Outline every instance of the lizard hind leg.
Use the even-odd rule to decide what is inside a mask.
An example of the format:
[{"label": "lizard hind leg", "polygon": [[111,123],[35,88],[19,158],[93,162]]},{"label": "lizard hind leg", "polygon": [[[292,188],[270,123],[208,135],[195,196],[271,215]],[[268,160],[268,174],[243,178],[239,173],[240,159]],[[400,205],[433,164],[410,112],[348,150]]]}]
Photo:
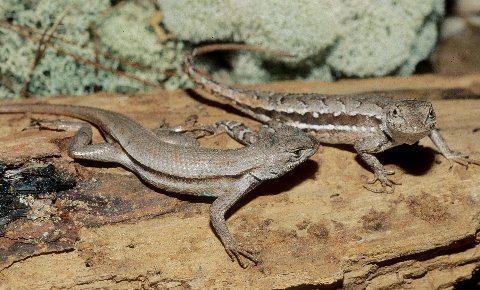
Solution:
[{"label": "lizard hind leg", "polygon": [[70,132],[74,132],[78,131],[81,127],[86,126],[88,126],[88,123],[83,122],[79,122],[60,120],[49,120],[35,119],[36,118],[32,119],[30,125],[22,129],[22,131],[37,128],[41,130],[64,131]]},{"label": "lizard hind leg", "polygon": [[[31,124],[27,127],[22,130],[26,130],[34,128],[47,130],[60,131],[74,132],[78,132],[85,129],[83,128],[87,127],[89,131],[89,140],[86,144],[91,143],[92,138],[92,134],[91,125],[86,122],[75,121],[55,120],[48,120],[32,119]],[[108,143],[116,143],[116,140],[112,138],[109,134],[107,134],[101,130],[100,132],[104,138]]]},{"label": "lizard hind leg", "polygon": [[69,145],[68,154],[71,158],[104,162],[108,162],[123,163],[125,153],[118,147],[118,143],[110,141],[108,140],[113,138],[106,139],[108,143],[92,144],[92,127],[89,123],[83,122],[76,122],[60,120],[49,121],[41,120],[33,120],[32,124],[29,128],[36,127],[36,128],[59,131],[76,132]]}]

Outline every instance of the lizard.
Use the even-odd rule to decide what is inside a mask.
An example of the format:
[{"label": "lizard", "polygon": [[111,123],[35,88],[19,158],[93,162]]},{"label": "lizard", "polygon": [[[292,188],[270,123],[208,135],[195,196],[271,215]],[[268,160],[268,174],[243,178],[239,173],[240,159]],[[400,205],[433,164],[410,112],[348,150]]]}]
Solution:
[{"label": "lizard", "polygon": [[[471,158],[467,155],[451,150],[444,139],[436,128],[436,115],[431,103],[423,100],[409,99],[398,100],[378,95],[344,95],[309,93],[282,93],[241,89],[218,83],[195,68],[194,60],[198,56],[215,51],[230,50],[242,50],[265,53],[281,56],[289,56],[288,54],[246,44],[210,44],[195,48],[186,54],[184,61],[184,70],[195,84],[208,92],[225,100],[236,109],[256,120],[267,124],[273,121],[278,122],[307,131],[324,144],[343,144],[352,145],[358,155],[373,173],[373,178],[367,181],[366,189],[375,192],[385,192],[390,193],[394,191],[394,186],[401,184],[387,177],[395,171],[387,171],[374,154],[381,152],[401,144],[414,144],[424,137],[428,136],[439,151],[453,166],[453,162],[467,166],[471,164],[480,165],[479,161]],[[374,188],[370,185],[380,181],[381,188]]]},{"label": "lizard", "polygon": [[[92,107],[50,104],[0,105],[0,113],[30,113],[51,114],[71,117],[82,120],[88,123],[58,121],[40,125],[47,129],[69,131],[76,131],[69,146],[68,155],[74,159],[89,160],[103,162],[117,163],[130,170],[146,182],[160,189],[172,192],[192,195],[211,196],[216,198],[210,208],[210,220],[214,230],[232,261],[237,260],[241,267],[248,267],[244,259],[257,263],[256,257],[233,239],[226,225],[225,218],[227,211],[245,195],[265,180],[277,178],[296,167],[317,151],[318,143],[314,138],[295,128],[281,125],[261,128],[257,134],[249,132],[247,127],[232,121],[217,122],[212,128],[219,132],[224,131],[248,146],[235,149],[222,149],[207,148],[189,144],[181,144],[170,134],[165,134],[164,129],[156,132],[143,127],[138,123],[124,115],[111,111]],[[98,128],[106,142],[92,145],[92,128],[91,124]]]}]

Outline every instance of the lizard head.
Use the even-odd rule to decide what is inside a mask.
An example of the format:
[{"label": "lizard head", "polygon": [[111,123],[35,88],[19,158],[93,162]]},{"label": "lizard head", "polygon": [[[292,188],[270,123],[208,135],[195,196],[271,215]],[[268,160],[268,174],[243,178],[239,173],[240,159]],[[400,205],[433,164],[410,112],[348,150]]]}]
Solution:
[{"label": "lizard head", "polygon": [[418,141],[430,133],[434,129],[436,121],[436,117],[431,103],[429,102],[416,100],[400,100],[402,101],[397,101],[386,107],[386,116],[384,125],[386,128],[386,133],[395,141],[399,143],[412,144]]},{"label": "lizard head", "polygon": [[264,146],[264,151],[262,166],[252,173],[256,178],[263,180],[275,178],[279,177],[291,170],[303,162],[315,153],[319,146],[319,142],[313,137],[308,135],[299,129],[288,126],[278,124],[273,127],[263,127],[259,132],[259,137],[256,146]]}]

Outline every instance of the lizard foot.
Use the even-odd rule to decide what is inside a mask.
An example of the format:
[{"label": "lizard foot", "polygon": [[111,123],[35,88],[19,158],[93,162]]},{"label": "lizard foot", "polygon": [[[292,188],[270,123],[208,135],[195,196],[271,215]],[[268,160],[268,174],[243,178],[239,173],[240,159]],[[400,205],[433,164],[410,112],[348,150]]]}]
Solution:
[{"label": "lizard foot", "polygon": [[176,127],[171,130],[178,133],[183,133],[193,137],[193,138],[198,139],[203,138],[209,136],[215,135],[215,132],[208,127],[207,126],[201,127],[190,128],[186,128],[179,126]]},{"label": "lizard foot", "polygon": [[469,158],[469,155],[454,151],[444,157],[450,162],[450,168],[452,168],[455,162],[463,166],[468,167],[469,164],[473,164],[478,165],[480,166],[480,160],[472,159]]},{"label": "lizard foot", "polygon": [[191,135],[193,138],[198,139],[203,138],[208,136],[212,136],[216,135],[216,129],[211,125],[201,125],[195,124],[193,125],[181,126],[177,126],[170,129],[171,130],[177,133],[182,133]]},{"label": "lizard foot", "polygon": [[248,263],[244,262],[244,258],[245,258],[251,261],[256,265],[258,264],[258,261],[251,251],[247,250],[244,249],[236,245],[233,245],[229,246],[225,246],[225,249],[227,253],[231,259],[233,261],[237,260],[239,264],[242,268],[248,268]]},{"label": "lizard foot", "polygon": [[29,126],[26,127],[21,130],[23,131],[31,129],[47,130],[58,131],[76,131],[81,127],[85,125],[87,123],[80,122],[76,122],[60,120],[48,120],[36,119],[32,119]]},{"label": "lizard foot", "polygon": [[47,123],[51,123],[52,121],[40,119],[35,118],[31,118],[30,123],[30,124],[22,129],[22,131],[25,131],[33,129],[43,129],[42,124]]},{"label": "lizard foot", "polygon": [[389,171],[383,170],[385,171],[377,172],[375,173],[373,178],[369,180],[365,180],[367,184],[374,184],[378,181],[380,182],[381,186],[381,188],[364,185],[364,189],[365,188],[370,191],[376,193],[385,193],[389,194],[393,193],[395,188],[393,187],[396,185],[400,185],[401,183],[388,178],[387,175],[392,175],[396,173],[393,171]]}]

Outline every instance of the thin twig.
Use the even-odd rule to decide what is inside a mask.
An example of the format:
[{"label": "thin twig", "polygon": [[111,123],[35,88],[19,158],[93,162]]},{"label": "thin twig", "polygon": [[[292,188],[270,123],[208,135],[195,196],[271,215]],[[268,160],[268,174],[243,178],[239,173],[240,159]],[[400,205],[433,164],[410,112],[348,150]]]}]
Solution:
[{"label": "thin twig", "polygon": [[[6,28],[16,32],[15,29],[18,31],[18,30],[23,31],[27,31],[32,34],[35,35],[39,35],[41,36],[45,33],[35,29],[25,26],[18,24],[11,23],[3,19],[0,19],[0,26],[2,26]],[[76,43],[63,37],[55,35],[52,34],[52,38],[53,38],[67,44],[73,45],[77,45]]]},{"label": "thin twig", "polygon": [[91,60],[84,58],[80,57],[61,48],[54,47],[50,47],[60,53],[65,55],[71,57],[78,62],[81,63],[92,66],[99,69],[127,78],[137,81],[147,86],[156,87],[162,87],[160,84],[152,82],[147,81],[135,76],[110,68]]},{"label": "thin twig", "polygon": [[50,43],[55,32],[63,21],[66,16],[68,11],[65,11],[63,14],[55,24],[51,30],[50,35],[49,33],[47,37],[48,28],[44,32],[41,37],[36,51],[34,61],[32,67],[24,84],[20,92],[20,96],[25,98],[29,97],[28,93],[28,89],[35,69],[40,62],[44,56],[47,48],[47,44],[51,44]]},{"label": "thin twig", "polygon": [[[69,52],[50,43],[43,41],[43,36],[39,39],[29,34],[30,33],[39,35],[38,31],[19,25],[14,25],[0,19],[0,26],[2,26],[13,31],[23,38],[33,42],[40,42],[39,46],[43,44],[44,47],[47,47],[52,49],[59,53],[72,58],[78,62],[87,65],[92,66],[98,69],[106,71],[116,75],[137,81],[147,86],[162,88],[160,84],[147,81],[133,75],[116,70],[105,66],[101,64],[79,56]],[[111,55],[98,52],[99,54],[107,59],[111,59],[120,61],[123,64],[142,69],[151,69],[151,67],[138,63],[122,59]],[[63,38],[54,36],[51,33],[51,39],[53,38],[57,39],[68,44],[79,46]],[[169,74],[155,69],[156,72],[163,73],[168,76],[177,75],[173,73]],[[29,32],[21,31],[23,30],[27,30]]]},{"label": "thin twig", "polygon": [[[31,34],[36,35],[42,35],[43,33],[29,27],[10,23],[4,20],[0,19],[0,26],[15,32],[24,38],[33,42],[40,41],[40,38],[37,38],[31,35],[30,34],[28,38],[24,32],[27,31]],[[127,65],[131,67],[140,69],[149,70],[153,69],[151,66],[132,61],[125,59],[106,53],[98,51],[98,55],[110,60],[118,61],[122,63],[123,65]],[[52,39],[53,38],[58,41],[72,46],[80,49],[84,47],[74,42],[63,37],[52,35]],[[161,72],[160,70],[156,70],[157,72]]]},{"label": "thin twig", "polygon": [[160,42],[160,43],[164,43],[171,39],[174,39],[172,35],[167,33],[160,24],[161,23],[163,19],[163,15],[161,11],[157,10],[150,18],[149,20],[149,24],[153,29],[156,35]]}]

